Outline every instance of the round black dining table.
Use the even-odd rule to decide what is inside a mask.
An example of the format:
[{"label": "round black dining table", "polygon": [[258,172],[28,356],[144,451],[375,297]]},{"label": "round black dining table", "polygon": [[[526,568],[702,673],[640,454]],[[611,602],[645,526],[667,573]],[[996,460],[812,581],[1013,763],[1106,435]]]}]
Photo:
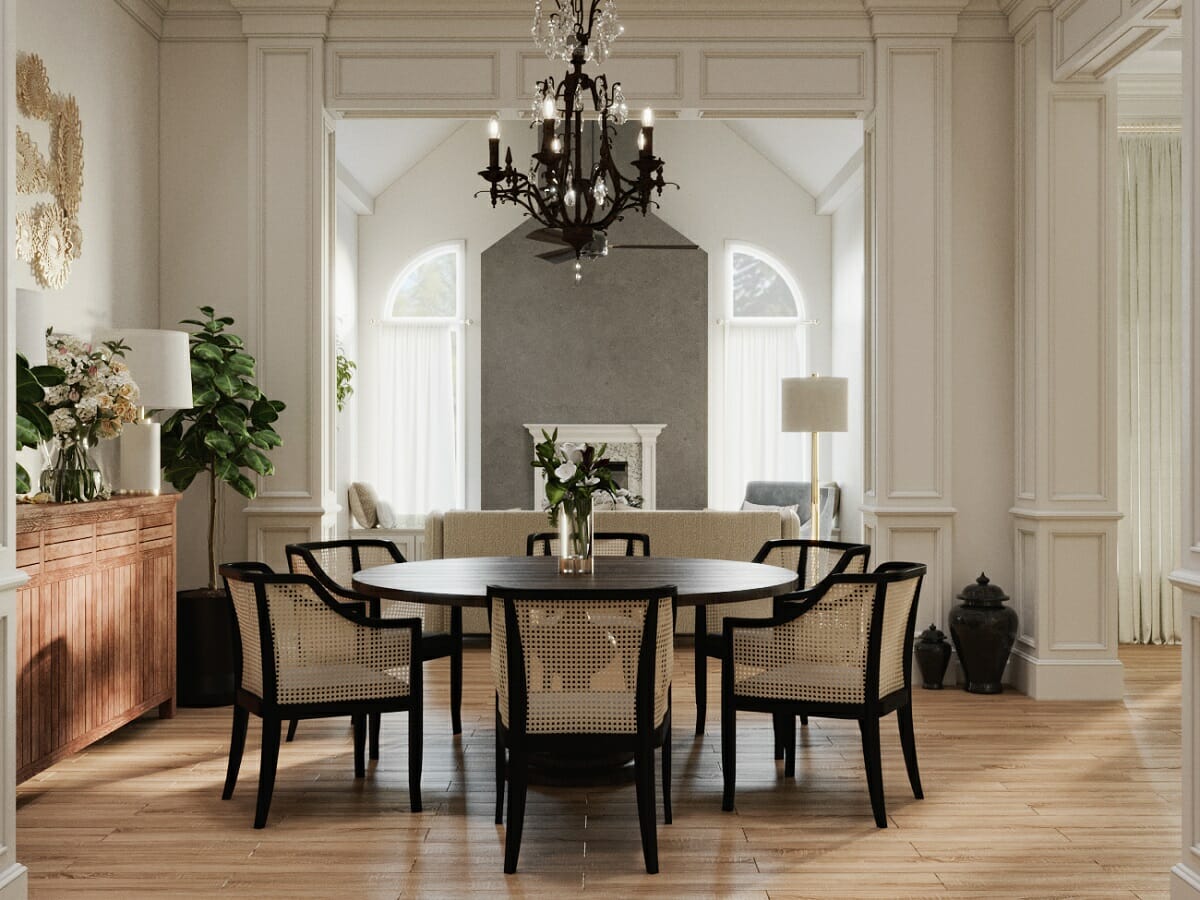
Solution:
[{"label": "round black dining table", "polygon": [[445,558],[401,563],[361,570],[352,577],[354,590],[376,597],[464,607],[487,607],[487,586],[544,590],[553,589],[597,591],[676,585],[679,606],[736,602],[777,596],[795,589],[799,581],[795,570],[751,562],[698,558],[599,556],[594,559],[594,573],[559,575],[555,556]]}]

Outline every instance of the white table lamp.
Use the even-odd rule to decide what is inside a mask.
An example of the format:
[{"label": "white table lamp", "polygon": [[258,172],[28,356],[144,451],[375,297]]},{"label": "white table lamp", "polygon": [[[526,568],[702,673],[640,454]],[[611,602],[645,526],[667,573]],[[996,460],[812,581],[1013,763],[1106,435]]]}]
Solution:
[{"label": "white table lamp", "polygon": [[139,388],[143,413],[141,421],[126,425],[120,436],[120,488],[126,492],[158,494],[161,488],[161,426],[147,417],[144,410],[187,409],[193,405],[190,363],[189,336],[187,332],[149,329],[106,329],[94,335],[94,344],[121,339],[129,347],[124,357]]},{"label": "white table lamp", "polygon": [[812,539],[820,539],[819,522],[820,490],[818,475],[818,435],[822,432],[847,432],[848,413],[847,408],[848,382],[846,378],[813,376],[784,378],[781,383],[781,431],[786,432],[807,432],[811,434],[811,447],[810,520]]}]

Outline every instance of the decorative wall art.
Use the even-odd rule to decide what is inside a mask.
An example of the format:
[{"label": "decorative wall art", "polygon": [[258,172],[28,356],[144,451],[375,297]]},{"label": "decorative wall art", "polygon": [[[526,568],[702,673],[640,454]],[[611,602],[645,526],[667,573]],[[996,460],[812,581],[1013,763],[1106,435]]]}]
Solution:
[{"label": "decorative wall art", "polygon": [[29,263],[39,284],[49,289],[61,289],[67,282],[72,262],[82,255],[82,233],[78,219],[83,187],[83,143],[80,113],[74,96],[52,92],[45,64],[36,54],[18,53],[16,86],[18,111],[26,117],[48,123],[50,129],[49,160],[44,157],[30,133],[17,126],[17,187],[20,194],[52,194],[52,200],[39,202],[31,208],[19,211],[16,217],[16,253],[18,259]]}]

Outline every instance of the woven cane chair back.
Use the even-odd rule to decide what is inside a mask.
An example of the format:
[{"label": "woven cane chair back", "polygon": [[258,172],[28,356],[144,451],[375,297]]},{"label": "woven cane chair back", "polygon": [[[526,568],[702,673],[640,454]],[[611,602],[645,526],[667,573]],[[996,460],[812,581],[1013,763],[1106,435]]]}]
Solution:
[{"label": "woven cane chair back", "polygon": [[[597,532],[593,539],[593,551],[595,556],[633,556],[644,557],[650,555],[650,543],[648,534],[617,532]],[[555,532],[540,532],[527,536],[527,556],[557,556],[559,552],[559,534]]]},{"label": "woven cane chair back", "polygon": [[413,631],[404,627],[379,628],[353,621],[335,609],[336,602],[308,577],[224,574],[227,590],[234,608],[241,651],[241,687],[254,695],[283,705],[384,699],[408,696],[411,690]]},{"label": "woven cane chair back", "polygon": [[[869,556],[869,546],[825,541],[784,540],[767,542],[756,557],[757,562],[789,569],[797,572],[802,578],[797,590],[807,590],[813,588],[834,572],[843,572],[847,574],[861,574],[865,571]],[[745,612],[735,604],[713,604],[705,607],[707,633],[720,635],[726,616],[739,616]]]},{"label": "woven cane chair back", "polygon": [[[626,593],[618,598],[575,600],[554,597],[512,598],[518,633],[509,636],[504,599],[492,592],[491,668],[497,692],[502,725],[508,728],[511,692],[523,689],[509,684],[509,655],[518,644],[524,661],[525,731],[529,734],[633,734],[637,732],[637,700],[647,618],[656,618],[655,631],[648,652],[654,653],[652,674],[653,728],[661,725],[667,713],[670,683],[673,670],[673,588],[646,590],[636,599]],[[648,616],[652,604],[657,615]]]},{"label": "woven cane chair back", "polygon": [[[352,578],[354,574],[363,569],[405,562],[403,555],[389,542],[371,540],[344,540],[340,541],[317,542],[288,546],[289,565],[293,573],[310,575],[328,587],[335,586],[343,592],[354,593]],[[381,618],[390,619],[419,618],[426,625],[427,606],[420,603],[381,599],[379,613]]]},{"label": "woven cane chair back", "polygon": [[[872,697],[881,698],[907,686],[906,658],[923,567],[905,577],[832,575],[826,590],[797,618],[731,629],[735,696],[835,704],[862,704]],[[878,682],[873,686],[867,682],[872,670]]]}]

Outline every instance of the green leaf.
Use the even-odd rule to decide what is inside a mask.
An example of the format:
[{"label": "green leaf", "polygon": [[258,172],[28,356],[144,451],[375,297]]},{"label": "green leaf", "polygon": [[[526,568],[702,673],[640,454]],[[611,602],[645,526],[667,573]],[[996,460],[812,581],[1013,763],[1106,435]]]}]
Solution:
[{"label": "green leaf", "polygon": [[237,397],[242,387],[241,383],[229,373],[225,371],[220,371],[215,374],[213,378],[213,384],[220,393],[228,397]]},{"label": "green leaf", "polygon": [[17,450],[26,447],[36,447],[39,443],[41,439],[41,435],[36,427],[27,419],[19,414],[16,418],[16,432]]},{"label": "green leaf", "polygon": [[216,417],[222,428],[234,434],[246,435],[246,423],[248,416],[244,407],[235,403],[224,403],[216,408]]},{"label": "green leaf", "polygon": [[31,405],[27,407],[23,405],[18,414],[25,419],[39,434],[41,439],[49,440],[55,432],[48,416],[40,406]]},{"label": "green leaf", "polygon": [[242,465],[252,469],[259,474],[265,476],[272,474],[274,468],[267,456],[260,451],[251,447],[246,447],[242,451],[238,459]]},{"label": "green leaf", "polygon": [[219,431],[210,431],[204,435],[204,442],[206,446],[219,454],[227,456],[235,451],[236,446],[233,440],[229,435]]},{"label": "green leaf", "polygon": [[32,486],[29,474],[25,468],[18,462],[16,465],[16,481],[15,486],[17,494],[26,494],[30,492]]},{"label": "green leaf", "polygon": [[224,359],[224,353],[220,348],[212,344],[204,343],[196,345],[192,352],[192,356],[207,361],[219,363]]},{"label": "green leaf", "polygon": [[234,352],[227,358],[226,363],[229,369],[236,374],[253,379],[255,372],[255,362],[253,358],[247,354],[240,352]]},{"label": "green leaf", "polygon": [[251,480],[238,473],[235,478],[229,481],[232,487],[240,494],[249,499],[254,499],[257,493],[255,485]]}]

